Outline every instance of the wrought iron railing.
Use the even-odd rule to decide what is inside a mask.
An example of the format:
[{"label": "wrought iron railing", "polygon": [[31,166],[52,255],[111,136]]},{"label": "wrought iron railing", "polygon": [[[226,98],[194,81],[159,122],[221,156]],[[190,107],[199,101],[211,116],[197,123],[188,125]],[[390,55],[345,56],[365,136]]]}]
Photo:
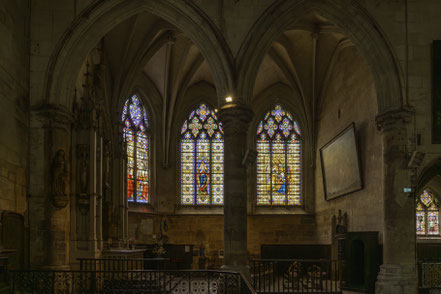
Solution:
[{"label": "wrought iron railing", "polygon": [[10,284],[11,293],[24,294],[71,294],[90,293],[94,294],[109,293],[200,293],[251,294],[255,293],[247,285],[240,274],[235,272],[207,270],[201,271],[196,270],[166,271],[73,271],[50,271],[33,270],[29,271],[13,271],[9,272]]},{"label": "wrought iron railing", "polygon": [[289,259],[257,259],[251,261],[251,269],[250,267],[251,278],[254,288],[258,293],[312,293],[341,293],[341,267],[339,262],[335,260]]},{"label": "wrought iron railing", "polygon": [[169,260],[168,258],[141,258],[137,259],[119,258],[104,258],[100,259],[86,258],[79,258],[80,268],[81,271],[114,271],[137,270],[163,270],[168,268]]},{"label": "wrought iron railing", "polygon": [[419,289],[419,293],[423,294],[428,293],[441,293],[441,259],[436,261],[418,261]]}]

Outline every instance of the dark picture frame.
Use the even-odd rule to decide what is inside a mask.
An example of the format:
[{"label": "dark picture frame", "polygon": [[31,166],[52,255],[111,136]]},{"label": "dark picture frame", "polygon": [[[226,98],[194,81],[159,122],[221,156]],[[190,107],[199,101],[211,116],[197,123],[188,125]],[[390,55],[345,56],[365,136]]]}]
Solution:
[{"label": "dark picture frame", "polygon": [[362,189],[363,185],[362,181],[359,155],[357,142],[355,132],[355,125],[352,121],[352,123],[321,148],[320,149],[320,153],[322,172],[324,190],[325,200],[330,200]]}]

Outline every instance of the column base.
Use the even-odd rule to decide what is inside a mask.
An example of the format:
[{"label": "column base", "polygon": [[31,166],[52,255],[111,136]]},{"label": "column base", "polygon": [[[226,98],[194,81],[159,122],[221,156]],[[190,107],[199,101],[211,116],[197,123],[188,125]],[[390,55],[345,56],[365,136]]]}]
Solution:
[{"label": "column base", "polygon": [[378,275],[376,284],[375,289],[375,294],[418,294],[418,286],[417,277],[415,269],[415,265],[411,264],[384,264],[380,266],[380,271]]}]

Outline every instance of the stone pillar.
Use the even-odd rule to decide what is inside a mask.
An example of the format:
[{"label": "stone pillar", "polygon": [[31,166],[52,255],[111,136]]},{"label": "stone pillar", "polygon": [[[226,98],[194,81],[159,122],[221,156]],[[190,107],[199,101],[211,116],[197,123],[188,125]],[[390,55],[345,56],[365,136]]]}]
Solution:
[{"label": "stone pillar", "polygon": [[378,127],[382,133],[383,157],[384,197],[383,263],[380,268],[376,285],[376,294],[417,294],[416,258],[415,251],[416,242],[415,233],[415,201],[409,194],[404,192],[404,187],[410,187],[410,170],[408,166],[410,141],[408,128],[411,128],[411,121],[414,114],[408,109],[402,108],[379,115],[376,119]]},{"label": "stone pillar", "polygon": [[108,219],[112,221],[106,223],[108,232],[108,238],[112,240],[111,247],[116,248],[125,248],[127,244],[128,234],[127,225],[128,213],[128,209],[126,185],[126,152],[121,132],[121,125],[114,126],[113,134],[113,151],[111,160],[112,182],[111,196],[112,196],[108,211]]},{"label": "stone pillar", "polygon": [[241,163],[247,147],[246,141],[248,128],[250,122],[253,115],[252,111],[246,106],[234,104],[226,104],[219,111],[218,117],[222,123],[224,131],[224,235],[224,264],[223,268],[233,270],[241,271],[246,273],[249,271],[247,263],[247,193],[246,168]]},{"label": "stone pillar", "polygon": [[30,239],[33,243],[30,249],[30,266],[54,269],[67,269],[69,261],[69,240],[70,202],[71,198],[70,191],[70,177],[71,173],[70,164],[71,126],[73,119],[72,114],[62,106],[46,105],[31,112],[31,126],[30,170],[29,209]]}]

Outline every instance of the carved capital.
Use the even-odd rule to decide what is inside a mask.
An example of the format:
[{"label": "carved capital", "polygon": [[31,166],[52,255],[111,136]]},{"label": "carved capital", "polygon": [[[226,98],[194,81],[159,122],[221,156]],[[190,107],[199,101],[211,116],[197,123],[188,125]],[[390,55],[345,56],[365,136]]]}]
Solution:
[{"label": "carved capital", "polygon": [[63,106],[50,104],[46,104],[35,108],[34,110],[36,114],[36,118],[41,122],[44,128],[58,128],[65,129],[69,130],[72,123],[73,123],[74,119],[73,113]]},{"label": "carved capital", "polygon": [[377,129],[381,131],[389,131],[395,129],[400,129],[404,127],[411,122],[414,115],[414,110],[409,107],[400,107],[402,108],[393,109],[378,115],[377,115],[376,119]]},{"label": "carved capital", "polygon": [[219,111],[218,116],[219,119],[222,123],[224,130],[225,136],[230,136],[241,135],[246,134],[250,122],[254,114],[250,108],[246,105],[234,104],[227,104],[222,107]]}]

